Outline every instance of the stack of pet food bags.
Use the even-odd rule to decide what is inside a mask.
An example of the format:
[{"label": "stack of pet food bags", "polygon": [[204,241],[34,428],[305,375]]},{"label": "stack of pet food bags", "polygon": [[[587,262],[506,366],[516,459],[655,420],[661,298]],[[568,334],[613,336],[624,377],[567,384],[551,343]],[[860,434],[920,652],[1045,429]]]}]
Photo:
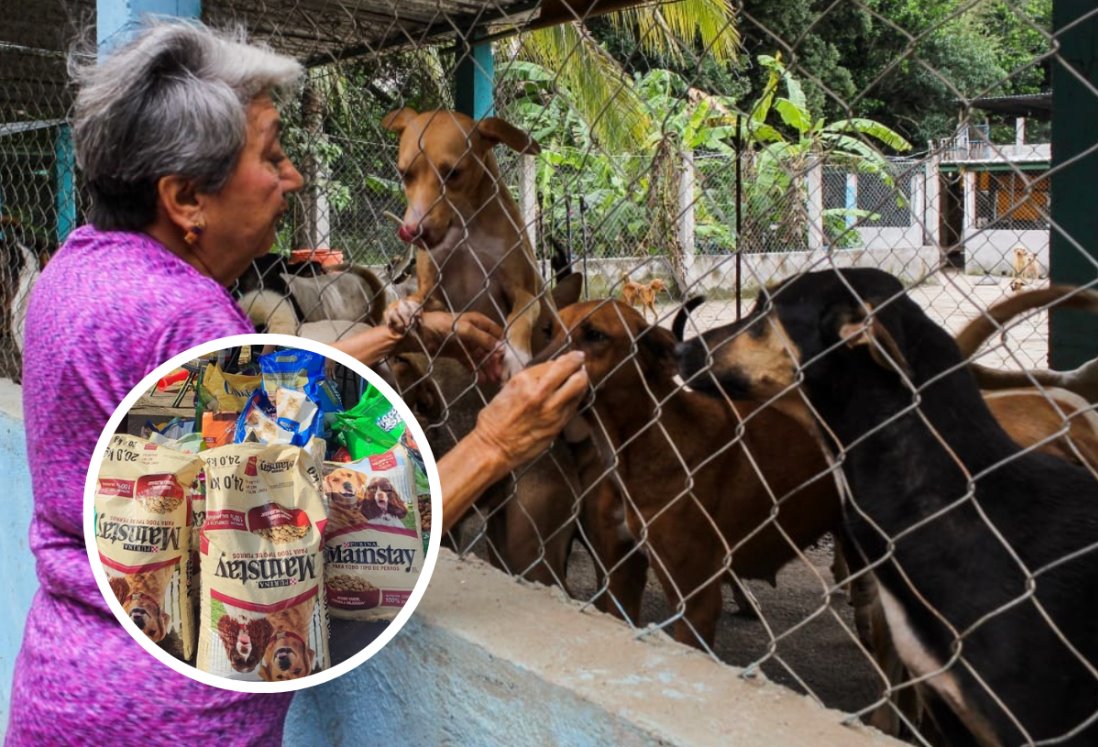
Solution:
[{"label": "stack of pet food bags", "polygon": [[[233,416],[231,442],[202,451],[205,486],[205,517],[199,533],[201,589],[197,668],[229,679],[275,681],[298,679],[330,666],[328,615],[324,591],[323,537],[329,514],[320,488],[320,467],[326,454],[327,417],[342,409],[324,374],[325,358],[308,351],[286,349],[259,357],[260,381],[226,378],[214,395],[221,410]],[[228,441],[229,418],[203,418],[204,446]],[[205,441],[207,423],[216,425],[210,441]],[[224,405],[241,406],[238,414]]]},{"label": "stack of pet food bags", "polygon": [[324,466],[324,489],[330,511],[325,540],[327,598],[332,618],[368,620],[390,620],[406,603],[423,567],[430,531],[430,493],[421,457],[398,412],[379,390],[369,386],[357,406],[333,418],[332,430],[348,461],[327,461]]}]

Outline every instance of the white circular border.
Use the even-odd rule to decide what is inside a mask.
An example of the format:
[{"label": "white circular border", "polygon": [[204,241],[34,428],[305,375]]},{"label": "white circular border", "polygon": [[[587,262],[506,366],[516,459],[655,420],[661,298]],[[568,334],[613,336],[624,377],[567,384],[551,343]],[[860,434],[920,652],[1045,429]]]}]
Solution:
[{"label": "white circular border", "polygon": [[367,661],[385,646],[404,626],[418,605],[432,576],[440,550],[441,531],[432,531],[422,570],[407,602],[377,638],[355,655],[335,666],[304,678],[282,682],[259,682],[235,680],[204,672],[174,657],[142,633],[127,615],[112,591],[98,555],[94,523],[94,498],[96,482],[107,446],[123,418],[143,394],[151,389],[157,381],[191,360],[229,347],[270,345],[297,348],[320,354],[349,368],[383,393],[400,414],[414,437],[422,455],[430,486],[432,516],[442,517],[440,480],[436,464],[425,434],[407,404],[380,376],[356,359],[327,345],[303,338],[279,334],[247,334],[219,338],[194,347],[164,362],[143,378],[130,392],[112,414],[96,445],[86,480],[84,500],[85,541],[90,564],[98,586],[112,612],[127,631],[148,653],[177,672],[209,686],[245,693],[277,693],[290,692],[324,683],[343,675]]}]

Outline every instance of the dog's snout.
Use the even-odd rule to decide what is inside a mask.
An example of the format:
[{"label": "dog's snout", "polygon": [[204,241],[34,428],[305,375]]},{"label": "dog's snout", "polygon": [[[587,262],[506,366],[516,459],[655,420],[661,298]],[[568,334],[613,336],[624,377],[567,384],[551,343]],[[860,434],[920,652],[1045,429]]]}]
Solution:
[{"label": "dog's snout", "polygon": [[413,226],[403,222],[398,229],[398,238],[403,241],[410,243],[417,237],[420,231],[418,226]]}]

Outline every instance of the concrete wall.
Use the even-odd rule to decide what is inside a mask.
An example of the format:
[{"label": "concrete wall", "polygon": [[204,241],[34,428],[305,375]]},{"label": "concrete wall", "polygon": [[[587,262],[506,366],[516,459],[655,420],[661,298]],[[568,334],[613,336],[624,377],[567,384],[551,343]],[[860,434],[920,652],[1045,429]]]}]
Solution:
[{"label": "concrete wall", "polygon": [[0,476],[5,492],[5,525],[10,531],[0,532],[0,568],[4,568],[5,580],[0,586],[0,735],[6,733],[14,663],[22,641],[24,621],[37,586],[34,560],[28,546],[28,532],[32,511],[31,487],[26,455],[21,402],[21,388],[7,380],[0,379]]},{"label": "concrete wall", "polygon": [[411,622],[377,657],[343,678],[298,695],[288,718],[285,744],[291,747],[361,743],[488,745],[730,745],[769,747],[853,747],[900,744],[861,727],[840,725],[845,716],[770,682],[741,679],[738,671],[656,633],[640,640],[622,623],[596,612],[583,612],[557,590],[521,584],[476,560],[462,561],[444,550],[430,587]]},{"label": "concrete wall", "polygon": [[[906,281],[913,281],[926,275],[939,265],[940,257],[937,247],[915,246],[895,246],[883,249],[847,249],[830,252],[821,250],[741,255],[742,281],[744,290],[753,291],[759,287],[801,271],[825,269],[829,267],[876,267],[892,273]],[[609,287],[615,296],[620,290],[622,274],[628,272],[634,280],[643,281],[653,276],[671,277],[670,266],[664,257],[631,257],[627,258],[588,260],[585,266],[580,259],[575,262],[575,270],[586,273],[589,294],[594,297],[605,295]],[[701,255],[693,258],[689,273],[692,280],[688,294],[730,294],[735,289],[735,255]]]},{"label": "concrete wall", "polygon": [[1050,232],[1046,230],[1004,230],[970,229],[965,232],[964,243],[966,272],[972,274],[1010,275],[1013,270],[1013,247],[1021,246],[1036,254],[1041,267],[1041,276],[1048,276]]}]

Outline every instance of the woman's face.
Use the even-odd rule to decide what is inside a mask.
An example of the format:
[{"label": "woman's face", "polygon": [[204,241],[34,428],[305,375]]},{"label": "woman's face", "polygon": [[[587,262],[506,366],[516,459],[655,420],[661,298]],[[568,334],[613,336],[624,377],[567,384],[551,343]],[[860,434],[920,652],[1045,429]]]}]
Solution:
[{"label": "woman's face", "polygon": [[251,260],[268,252],[274,244],[278,221],[288,208],[287,195],[303,187],[303,178],[283,151],[280,141],[280,120],[278,112],[269,96],[261,95],[252,101],[247,110],[247,138],[235,169],[225,186],[217,193],[205,195],[203,214],[207,222],[200,244],[205,251],[221,256],[208,258],[219,265],[240,263],[240,272]]}]

